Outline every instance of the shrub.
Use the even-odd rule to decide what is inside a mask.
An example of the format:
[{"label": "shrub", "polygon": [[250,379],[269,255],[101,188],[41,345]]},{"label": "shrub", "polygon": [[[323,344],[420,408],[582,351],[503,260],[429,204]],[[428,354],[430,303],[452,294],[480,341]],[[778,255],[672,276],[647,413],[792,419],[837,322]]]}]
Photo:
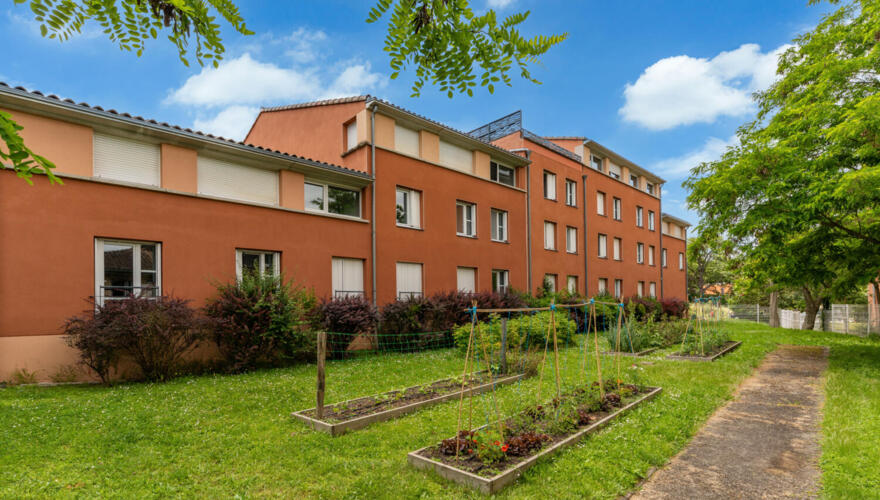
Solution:
[{"label": "shrub", "polygon": [[83,317],[71,318],[65,325],[66,340],[69,345],[79,350],[81,361],[96,373],[103,383],[109,383],[109,373],[122,356],[128,356],[138,365],[146,380],[161,381],[171,378],[180,364],[183,355],[195,346],[203,337],[202,324],[186,300],[168,296],[154,298],[136,297],[108,301]]},{"label": "shrub", "polygon": [[661,303],[662,315],[673,318],[686,318],[687,316],[689,305],[687,301],[673,298],[671,299],[663,299]]},{"label": "shrub", "polygon": [[[663,348],[681,342],[688,324],[687,320],[655,321],[652,317],[643,322],[631,322],[625,325],[621,332],[621,343],[620,347],[622,352],[637,352],[652,348]],[[604,334],[611,351],[616,348],[616,328],[609,328]]]},{"label": "shrub", "polygon": [[723,329],[707,328],[703,330],[702,335],[693,331],[689,332],[683,346],[682,352],[689,355],[708,355],[716,351],[727,342],[730,340],[728,332]]},{"label": "shrub", "polygon": [[347,351],[349,345],[354,338],[354,334],[371,334],[375,332],[378,319],[378,313],[376,307],[368,300],[361,296],[350,296],[342,298],[325,299],[320,303],[318,315],[321,327],[327,332],[327,347],[328,357],[335,358],[342,357]]},{"label": "shrub", "polygon": [[314,309],[316,301],[312,293],[279,277],[253,272],[245,272],[240,280],[218,285],[216,295],[208,300],[205,310],[213,330],[213,337],[230,370],[241,371],[254,368],[262,363],[274,363],[280,359],[299,355],[311,345],[311,328],[314,322]]},{"label": "shrub", "polygon": [[[508,352],[514,352],[519,348],[525,351],[531,348],[543,349],[545,344],[548,340],[547,334],[551,315],[551,311],[543,311],[538,313],[521,315],[508,321],[507,338]],[[499,315],[493,313],[488,320],[476,324],[474,332],[474,339],[478,342],[482,339],[489,351],[494,353],[501,349],[501,323]],[[561,314],[557,310],[556,319],[557,342],[561,347],[570,344],[576,331],[576,323],[568,318],[566,314]],[[457,327],[454,332],[455,344],[462,351],[466,351],[472,326],[468,323]],[[552,329],[549,341],[552,345]]]},{"label": "shrub", "polygon": [[643,297],[633,296],[624,301],[628,317],[627,320],[641,321],[645,321],[649,319],[657,321],[661,319],[663,311],[661,304],[657,299],[650,297]]}]

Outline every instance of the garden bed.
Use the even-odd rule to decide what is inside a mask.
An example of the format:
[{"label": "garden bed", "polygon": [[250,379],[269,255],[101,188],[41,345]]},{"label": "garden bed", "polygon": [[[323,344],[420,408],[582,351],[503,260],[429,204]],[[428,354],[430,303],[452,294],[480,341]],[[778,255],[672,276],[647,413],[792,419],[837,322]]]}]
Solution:
[{"label": "garden bed", "polygon": [[651,354],[660,349],[661,348],[655,347],[656,348],[651,348],[640,351],[635,353],[631,352],[618,352],[614,351],[608,352],[602,352],[602,354],[610,356],[619,355],[631,357],[642,357]]},{"label": "garden bed", "polygon": [[[373,423],[389,420],[425,407],[460,397],[463,381],[459,378],[448,378],[430,383],[370,396],[345,401],[324,407],[323,419],[317,419],[315,408],[295,412],[291,415],[318,431],[326,432],[334,436],[365,427]],[[464,390],[464,395],[478,394],[490,390],[495,386],[513,383],[524,378],[524,374],[502,375],[490,381],[486,371],[481,371],[470,375]]]},{"label": "garden bed", "polygon": [[[472,452],[464,451],[457,457],[448,450],[450,443],[454,450],[460,444],[455,438],[408,453],[408,462],[417,469],[432,470],[445,478],[480,491],[485,494],[494,494],[513,482],[526,470],[542,459],[578,442],[587,435],[598,430],[625,412],[654,397],[663,390],[658,387],[640,387],[626,385],[626,389],[632,392],[622,398],[613,399],[616,393],[608,392],[600,410],[582,412],[578,406],[578,424],[573,430],[562,433],[549,432],[545,433],[531,432],[530,440],[534,443],[537,437],[537,446],[521,448],[514,454],[512,449],[514,440],[520,439],[520,443],[527,442],[522,439],[529,431],[506,438],[503,458],[488,465]],[[539,406],[540,417],[536,417],[534,411],[528,411],[505,421],[505,428],[511,431],[511,426],[522,425],[523,419],[532,419],[540,429],[541,424],[553,418],[544,414]],[[495,424],[479,427],[471,433],[465,430],[460,434],[462,443],[466,442],[465,436],[473,436],[481,432],[494,432]],[[572,397],[572,393],[561,397],[562,404]]]},{"label": "garden bed", "polygon": [[701,361],[710,362],[715,360],[722,356],[731,352],[739,347],[743,343],[740,341],[728,341],[719,348],[719,349],[712,353],[708,353],[705,355],[694,355],[682,353],[674,353],[667,355],[666,359],[674,360]]}]

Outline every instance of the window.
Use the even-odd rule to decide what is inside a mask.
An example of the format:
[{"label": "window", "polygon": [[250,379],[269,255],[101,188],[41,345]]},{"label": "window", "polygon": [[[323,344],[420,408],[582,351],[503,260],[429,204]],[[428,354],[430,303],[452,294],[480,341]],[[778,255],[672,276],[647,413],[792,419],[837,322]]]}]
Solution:
[{"label": "window", "polygon": [[157,297],[161,295],[161,244],[150,242],[119,241],[96,239],[95,284],[95,299],[100,305],[107,301],[135,296],[148,297]]},{"label": "window", "polygon": [[644,244],[642,243],[637,243],[637,252],[636,259],[637,263],[642,264],[644,263]]},{"label": "window", "polygon": [[622,220],[621,211],[621,200],[618,198],[614,198],[613,201],[613,218],[618,221]]},{"label": "window", "polygon": [[623,295],[623,281],[619,279],[615,279],[614,284],[614,296],[620,299]]},{"label": "window", "polygon": [[506,270],[492,270],[492,287],[493,291],[497,292],[502,293],[507,291],[509,286],[509,272]]},{"label": "window", "polygon": [[653,211],[648,211],[648,229],[651,231],[655,231],[654,213]]},{"label": "window", "polygon": [[364,296],[364,259],[332,257],[331,275],[333,297],[339,297]]},{"label": "window", "polygon": [[160,186],[160,147],[156,144],[96,133],[93,139],[93,170],[96,177],[155,186]]},{"label": "window", "polygon": [[607,293],[608,289],[608,285],[607,287],[608,282],[607,278],[599,278],[598,281],[598,294],[603,294]]},{"label": "window", "polygon": [[575,294],[578,290],[577,280],[577,276],[569,275],[567,278],[567,291],[571,294]]},{"label": "window", "polygon": [[643,208],[639,206],[637,206],[636,215],[636,224],[639,228],[644,226],[643,213]]},{"label": "window", "polygon": [[637,284],[637,296],[641,297],[644,296],[644,281],[638,281]]},{"label": "window", "polygon": [[606,215],[606,200],[605,193],[601,192],[597,192],[597,214],[602,216]]},{"label": "window", "polygon": [[570,226],[566,228],[566,251],[569,253],[577,253],[577,228]]},{"label": "window", "polygon": [[617,179],[621,179],[621,167],[613,163],[609,162],[608,167],[608,175],[613,178]]},{"label": "window", "polygon": [[396,217],[397,225],[402,226],[416,228],[420,228],[420,192],[405,188],[398,187],[396,193]]},{"label": "window", "polygon": [[556,250],[556,225],[554,222],[544,221],[544,248],[548,250]]},{"label": "window", "polygon": [[238,164],[215,159],[199,155],[197,159],[197,185],[199,194],[244,201],[274,205],[278,205],[279,189],[279,176],[278,172]]},{"label": "window", "polygon": [[614,238],[613,243],[613,258],[618,261],[622,260],[621,256],[621,252],[622,242],[621,238]]},{"label": "window", "polygon": [[544,191],[544,196],[546,199],[555,200],[557,199],[556,192],[556,175],[550,172],[544,171],[543,175]]},{"label": "window", "polygon": [[577,188],[577,183],[574,181],[566,179],[565,183],[566,193],[566,205],[574,207],[576,206]]},{"label": "window", "polygon": [[655,298],[657,297],[656,290],[656,283],[654,282],[650,282],[649,287],[649,293],[650,297]]},{"label": "window", "polygon": [[422,288],[422,264],[418,263],[410,263],[398,262],[396,268],[397,294],[398,299],[406,299],[414,297],[421,297],[423,293]]},{"label": "window", "polygon": [[360,192],[358,191],[320,184],[305,182],[304,197],[305,208],[309,210],[356,217],[360,217],[361,206],[360,199]]},{"label": "window", "polygon": [[654,184],[650,183],[646,183],[646,190],[649,194],[653,195],[655,194],[654,191],[655,191]]},{"label": "window", "polygon": [[475,205],[471,203],[463,202],[460,201],[456,203],[456,212],[457,222],[456,231],[458,236],[474,237],[476,236]]},{"label": "window", "polygon": [[420,141],[418,131],[395,124],[395,149],[400,152],[416,157],[419,157]]},{"label": "window", "polygon": [[636,175],[631,174],[630,177],[630,182],[631,186],[638,188],[639,183],[638,178],[638,176]]},{"label": "window", "polygon": [[557,289],[556,283],[557,281],[557,274],[545,274],[543,282],[546,289],[552,293],[555,293]]},{"label": "window", "polygon": [[648,257],[648,263],[651,267],[655,265],[655,247],[652,245],[649,246]]},{"label": "window", "polygon": [[471,267],[457,267],[457,290],[468,293],[474,293],[476,290],[476,269]]},{"label": "window", "polygon": [[352,120],[349,124],[346,125],[346,150],[351,150],[357,146],[357,124],[356,120]]},{"label": "window", "polygon": [[495,162],[490,162],[490,176],[492,181],[511,186],[515,186],[515,172],[513,168],[502,165]]},{"label": "window", "polygon": [[680,252],[679,255],[679,270],[684,270],[685,266],[684,261],[684,254]]},{"label": "window", "polygon": [[594,155],[591,155],[591,167],[596,170],[601,172],[602,170],[603,172],[602,165],[602,158],[598,157]]},{"label": "window", "polygon": [[607,236],[604,234],[598,234],[598,258],[607,258]]},{"label": "window", "polygon": [[493,241],[504,242],[508,242],[508,212],[496,209],[491,209],[491,238]]},{"label": "window", "polygon": [[271,251],[252,250],[236,249],[236,275],[239,280],[241,279],[245,270],[252,272],[256,272],[265,275],[278,276],[280,273],[280,253]]},{"label": "window", "polygon": [[662,249],[661,252],[661,266],[665,268],[667,267],[667,249]]}]

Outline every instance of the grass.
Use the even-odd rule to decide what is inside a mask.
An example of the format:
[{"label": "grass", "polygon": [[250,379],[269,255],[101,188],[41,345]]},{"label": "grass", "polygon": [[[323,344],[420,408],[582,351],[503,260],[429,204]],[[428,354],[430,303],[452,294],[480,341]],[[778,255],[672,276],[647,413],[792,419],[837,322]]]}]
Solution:
[{"label": "grass", "polygon": [[[130,384],[107,388],[93,386],[15,387],[0,390],[0,498],[91,497],[139,498],[174,497],[432,498],[477,498],[478,494],[406,465],[406,453],[453,435],[458,402],[450,402],[334,439],[291,420],[289,412],[314,406],[314,364],[234,376],[187,377],[164,384]],[[774,329],[751,323],[733,322],[732,339],[745,341],[741,348],[713,363],[674,362],[661,359],[674,347],[643,359],[623,359],[624,380],[664,387],[657,400],[637,408],[606,429],[533,468],[499,496],[504,497],[613,498],[632,489],[651,467],[661,466],[687,443],[700,426],[777,343],[816,344],[831,346],[822,447],[823,495],[828,498],[872,497],[880,487],[880,418],[880,345],[879,341],[841,335]],[[328,363],[328,404],[460,374],[462,356],[449,350],[415,355],[396,355]],[[487,409],[509,414],[538,399],[536,377],[476,399],[474,426],[484,423]],[[562,353],[560,367],[564,381],[575,381],[580,369],[580,352],[575,347]],[[554,394],[553,372],[544,373],[543,400]],[[611,358],[605,358],[603,376],[615,376]]]}]

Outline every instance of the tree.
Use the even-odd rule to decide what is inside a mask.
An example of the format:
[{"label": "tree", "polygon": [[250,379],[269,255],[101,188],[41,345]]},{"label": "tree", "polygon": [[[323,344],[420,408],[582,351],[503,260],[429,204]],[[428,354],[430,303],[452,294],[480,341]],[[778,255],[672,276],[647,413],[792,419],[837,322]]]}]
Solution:
[{"label": "tree", "polygon": [[[499,24],[493,9],[478,17],[470,8],[468,0],[379,0],[366,19],[368,23],[376,22],[387,12],[392,12],[384,49],[391,57],[392,79],[397,78],[402,70],[411,65],[415,66],[416,78],[412,95],[417,96],[428,79],[451,97],[457,92],[472,95],[476,82],[475,67],[482,68],[480,84],[492,92],[499,81],[511,86],[510,71],[515,62],[523,79],[537,83],[529,71],[529,65],[539,63],[539,57],[566,38],[568,34],[523,38],[516,29],[529,18],[529,11],[510,15]],[[78,34],[89,20],[101,24],[105,34],[122,49],[142,55],[148,41],[167,31],[167,39],[176,46],[182,63],[189,66],[189,43],[191,38],[196,39],[195,58],[200,65],[210,61],[216,68],[226,51],[213,13],[217,13],[240,34],[251,34],[232,0],[13,0],[17,4],[28,3],[38,22],[43,36],[64,41]],[[6,152],[0,147],[0,160],[11,161],[16,174],[31,184],[33,175],[44,174],[52,184],[63,183],[53,174],[54,162],[28,149],[19,133],[22,129],[9,114],[0,112],[0,138],[6,146]]]},{"label": "tree", "polygon": [[731,284],[734,279],[730,270],[731,265],[729,251],[724,248],[724,243],[715,235],[705,234],[688,240],[687,248],[688,282],[688,296],[693,297],[702,297],[710,286],[714,284]]},{"label": "tree", "polygon": [[758,113],[755,120],[738,129],[739,145],[728,150],[720,160],[696,166],[685,184],[690,190],[689,205],[701,213],[700,233],[726,235],[742,258],[742,274],[785,287],[799,287],[804,295],[807,317],[804,326],[810,326],[820,303],[832,297],[849,294],[854,288],[866,286],[880,268],[880,96],[880,2],[861,0],[848,3],[824,18],[814,30],[795,39],[794,45],[779,58],[778,81],[767,90],[756,94]]},{"label": "tree", "polygon": [[408,66],[414,66],[416,78],[412,86],[413,96],[418,96],[426,81],[436,85],[451,98],[457,92],[472,95],[477,83],[477,67],[482,71],[478,82],[491,93],[499,81],[511,86],[510,72],[515,62],[522,78],[539,84],[531,75],[528,65],[539,63],[539,58],[555,45],[565,40],[567,34],[534,37],[530,39],[524,38],[516,28],[529,18],[530,11],[512,14],[499,23],[495,10],[488,10],[484,15],[476,15],[470,7],[468,0],[380,0],[370,12],[366,22],[375,23],[390,11],[390,17],[384,51],[389,53],[393,80]]}]

